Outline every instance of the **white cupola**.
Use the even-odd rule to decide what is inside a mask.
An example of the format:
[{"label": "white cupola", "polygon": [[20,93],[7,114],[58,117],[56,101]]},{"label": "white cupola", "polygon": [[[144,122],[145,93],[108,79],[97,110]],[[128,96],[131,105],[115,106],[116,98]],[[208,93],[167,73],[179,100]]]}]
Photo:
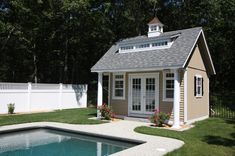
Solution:
[{"label": "white cupola", "polygon": [[154,17],[148,24],[148,37],[156,37],[163,33],[163,25],[157,17]]}]

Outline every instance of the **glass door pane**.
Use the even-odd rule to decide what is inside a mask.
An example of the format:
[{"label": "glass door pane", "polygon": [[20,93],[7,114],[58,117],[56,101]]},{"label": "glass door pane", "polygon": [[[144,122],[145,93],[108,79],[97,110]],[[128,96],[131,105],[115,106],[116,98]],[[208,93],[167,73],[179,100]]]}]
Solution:
[{"label": "glass door pane", "polygon": [[141,78],[133,78],[132,81],[132,111],[141,111]]},{"label": "glass door pane", "polygon": [[145,111],[148,112],[153,112],[155,110],[156,98],[155,99],[156,95],[155,80],[155,78],[146,78],[145,99]]}]

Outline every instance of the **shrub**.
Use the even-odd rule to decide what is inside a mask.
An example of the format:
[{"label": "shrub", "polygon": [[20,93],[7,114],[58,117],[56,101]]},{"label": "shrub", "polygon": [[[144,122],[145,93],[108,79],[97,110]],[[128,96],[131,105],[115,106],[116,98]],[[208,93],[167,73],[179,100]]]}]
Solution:
[{"label": "shrub", "polygon": [[162,112],[161,112],[156,109],[154,113],[150,118],[150,121],[156,125],[154,126],[157,126],[162,127],[164,123],[165,124],[170,118],[170,114],[169,114]]},{"label": "shrub", "polygon": [[102,117],[107,120],[110,120],[113,115],[113,113],[111,107],[106,105],[107,104],[103,104],[103,105],[97,108],[100,110],[101,114]]},{"label": "shrub", "polygon": [[14,113],[15,105],[14,103],[10,103],[6,106],[8,106],[8,114],[13,114]]}]

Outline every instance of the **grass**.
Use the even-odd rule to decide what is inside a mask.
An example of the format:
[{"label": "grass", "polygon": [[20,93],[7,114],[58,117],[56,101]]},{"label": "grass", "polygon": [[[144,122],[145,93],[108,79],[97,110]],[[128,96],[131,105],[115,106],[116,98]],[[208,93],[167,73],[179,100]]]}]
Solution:
[{"label": "grass", "polygon": [[73,109],[59,110],[52,112],[40,113],[28,114],[16,115],[18,114],[12,115],[4,115],[0,116],[0,126],[7,125],[24,123],[37,122],[43,122],[41,121],[50,122],[57,122],[75,124],[95,124],[104,123],[101,121],[88,119],[88,118],[96,116],[96,109],[92,108],[81,108],[77,109]]},{"label": "grass", "polygon": [[179,149],[169,153],[166,155],[173,156],[189,156],[187,155],[194,156],[235,156],[235,120],[227,120],[216,118],[211,118],[206,120],[202,121],[196,123],[194,128],[183,132],[179,132],[168,130],[154,128],[146,127],[137,127],[134,131],[145,134],[175,138],[184,141],[185,145]]}]

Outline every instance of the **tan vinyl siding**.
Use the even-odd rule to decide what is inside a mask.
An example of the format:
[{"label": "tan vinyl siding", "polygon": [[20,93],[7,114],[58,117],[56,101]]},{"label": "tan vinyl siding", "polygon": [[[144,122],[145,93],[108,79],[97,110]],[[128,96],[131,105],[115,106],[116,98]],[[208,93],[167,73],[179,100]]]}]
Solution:
[{"label": "tan vinyl siding", "polygon": [[[126,73],[125,76],[125,100],[119,100],[113,99],[112,95],[113,93],[113,75],[111,72],[110,77],[111,75],[110,81],[111,79],[110,86],[110,95],[111,99],[110,101],[112,108],[117,115],[128,115],[128,85],[129,74],[131,74],[144,73],[142,72],[133,72],[129,73]],[[160,111],[168,113],[171,113],[173,118],[173,103],[172,101],[168,102],[169,101],[163,101],[163,72],[161,71],[157,71],[155,72],[143,72],[145,73],[159,73],[159,107]],[[180,97],[180,117],[182,121],[184,117],[184,86],[183,81],[184,83],[183,76],[183,70],[180,74],[180,86],[181,90]]]},{"label": "tan vinyl siding", "polygon": [[[171,120],[173,121],[174,114],[173,111],[173,100],[172,102],[164,101],[163,98],[163,72],[161,72],[160,85],[160,110],[166,113],[171,113],[170,121]],[[181,71],[180,74],[180,121],[184,122],[184,71]]]},{"label": "tan vinyl siding", "polygon": [[[188,85],[188,94],[187,92],[188,98],[188,102],[187,100],[188,105],[187,108],[188,120],[197,119],[195,118],[203,117],[209,115],[209,80],[203,60],[201,56],[200,50],[199,50],[198,46],[196,46],[193,54],[187,68],[188,82],[187,87]],[[196,75],[200,75],[202,76],[204,81],[203,84],[204,95],[202,97],[198,97],[194,96],[194,76]]]},{"label": "tan vinyl siding", "polygon": [[183,123],[184,119],[184,71],[181,71],[180,74],[180,121],[182,121]]},{"label": "tan vinyl siding", "polygon": [[111,72],[110,77],[111,75],[110,81],[111,79],[110,86],[110,98],[111,96],[110,104],[115,114],[120,115],[128,115],[128,77],[126,73],[125,76],[125,98],[124,100],[114,99],[113,98],[113,75]]},{"label": "tan vinyl siding", "polygon": [[169,101],[164,101],[163,98],[163,73],[164,72],[160,71],[159,84],[159,95],[160,93],[159,97],[160,103],[159,109],[160,107],[160,111],[167,113],[172,113],[173,111],[173,102]]}]

